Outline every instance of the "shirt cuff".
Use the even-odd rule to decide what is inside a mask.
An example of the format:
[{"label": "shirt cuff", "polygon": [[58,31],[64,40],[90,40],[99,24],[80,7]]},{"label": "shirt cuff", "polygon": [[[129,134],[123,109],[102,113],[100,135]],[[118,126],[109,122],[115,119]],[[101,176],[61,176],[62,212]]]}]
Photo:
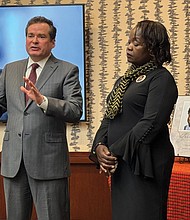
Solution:
[{"label": "shirt cuff", "polygon": [[45,111],[47,111],[48,104],[48,100],[47,97],[43,96],[43,100],[41,104],[38,104],[36,105]]}]

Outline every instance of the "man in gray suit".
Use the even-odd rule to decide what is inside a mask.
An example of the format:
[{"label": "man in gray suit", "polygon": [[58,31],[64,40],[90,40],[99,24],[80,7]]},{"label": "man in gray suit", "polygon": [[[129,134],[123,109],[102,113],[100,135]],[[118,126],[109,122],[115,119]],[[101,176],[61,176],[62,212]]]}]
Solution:
[{"label": "man in gray suit", "polygon": [[[1,173],[4,177],[4,186],[6,203],[7,215],[8,220],[27,220],[31,219],[32,205],[34,204],[37,212],[38,220],[69,220],[69,205],[68,178],[70,174],[68,148],[66,136],[66,123],[69,122],[73,123],[78,122],[82,114],[82,104],[81,87],[79,81],[79,76],[78,67],[70,63],[58,59],[53,56],[51,51],[55,46],[56,29],[51,21],[43,17],[39,16],[31,19],[26,26],[26,48],[29,58],[11,63],[6,65],[0,76],[0,112],[1,114],[7,110],[8,114],[8,120],[3,141],[2,156]],[[36,69],[37,74],[37,79],[36,84],[32,83],[29,78],[32,63],[36,63],[40,66]],[[29,100],[25,102],[25,96],[28,96]]]}]

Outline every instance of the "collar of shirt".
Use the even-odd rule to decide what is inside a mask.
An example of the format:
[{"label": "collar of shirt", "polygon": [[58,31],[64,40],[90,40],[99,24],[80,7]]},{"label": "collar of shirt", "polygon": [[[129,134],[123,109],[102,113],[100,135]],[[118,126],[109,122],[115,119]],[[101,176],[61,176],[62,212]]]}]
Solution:
[{"label": "collar of shirt", "polygon": [[190,130],[190,126],[188,125],[186,125],[185,130]]},{"label": "collar of shirt", "polygon": [[42,70],[44,67],[47,61],[51,55],[50,53],[50,55],[42,60],[41,60],[37,62],[35,62],[29,57],[27,66],[26,77],[28,78],[31,71],[31,65],[34,63],[36,63],[40,66],[36,69],[37,79],[38,79],[42,71]]}]

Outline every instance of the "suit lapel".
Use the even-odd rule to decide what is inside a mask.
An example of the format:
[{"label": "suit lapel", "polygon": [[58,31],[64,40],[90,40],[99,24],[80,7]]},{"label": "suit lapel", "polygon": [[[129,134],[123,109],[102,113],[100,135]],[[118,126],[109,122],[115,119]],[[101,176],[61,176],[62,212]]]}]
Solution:
[{"label": "suit lapel", "polygon": [[54,72],[57,68],[58,67],[57,63],[57,59],[52,55],[47,62],[44,67],[36,83],[36,86],[40,92],[41,87],[47,82],[50,77]]}]

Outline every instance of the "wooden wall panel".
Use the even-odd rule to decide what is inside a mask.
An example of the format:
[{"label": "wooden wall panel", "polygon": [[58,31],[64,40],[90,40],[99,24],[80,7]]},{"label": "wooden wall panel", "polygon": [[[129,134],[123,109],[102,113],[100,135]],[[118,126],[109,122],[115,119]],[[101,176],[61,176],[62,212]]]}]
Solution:
[{"label": "wooden wall panel", "polygon": [[0,176],[0,220],[5,219],[6,219],[5,206],[4,194],[3,187],[3,179],[1,175]]},{"label": "wooden wall panel", "polygon": [[70,186],[71,208],[71,220],[95,220],[99,219],[104,220],[111,220],[111,202],[110,193],[107,181],[107,179],[104,175],[100,175],[94,164],[92,164],[88,158],[88,153],[70,153],[71,157],[71,171]]}]

